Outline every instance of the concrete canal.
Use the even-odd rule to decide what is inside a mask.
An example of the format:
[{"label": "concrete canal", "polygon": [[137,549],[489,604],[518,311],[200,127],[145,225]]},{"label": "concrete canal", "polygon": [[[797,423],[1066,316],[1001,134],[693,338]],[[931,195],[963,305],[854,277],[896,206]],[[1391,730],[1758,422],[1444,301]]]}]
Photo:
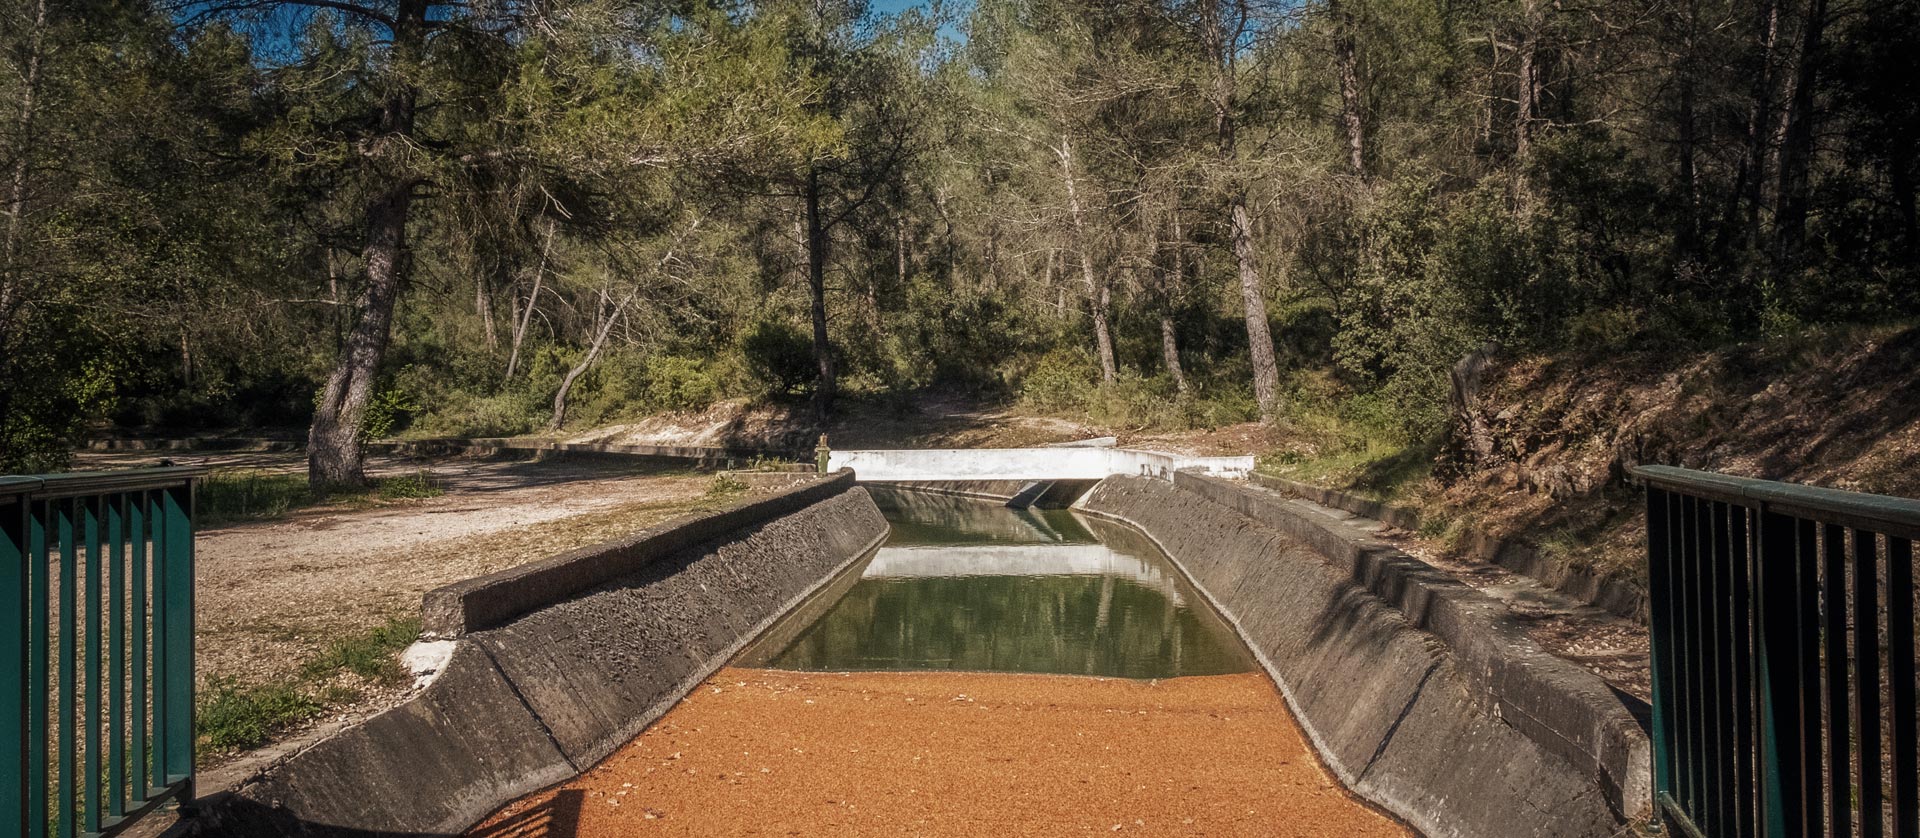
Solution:
[{"label": "concrete canal", "polygon": [[469,833],[478,836],[755,835],[1407,835],[1409,831],[1346,793],[1317,759],[1275,687],[1237,636],[1154,544],[1132,529],[1065,511],[1013,511],[987,501],[875,488],[873,497],[892,527],[886,542],[793,610],[646,731],[574,781],[515,802]]}]

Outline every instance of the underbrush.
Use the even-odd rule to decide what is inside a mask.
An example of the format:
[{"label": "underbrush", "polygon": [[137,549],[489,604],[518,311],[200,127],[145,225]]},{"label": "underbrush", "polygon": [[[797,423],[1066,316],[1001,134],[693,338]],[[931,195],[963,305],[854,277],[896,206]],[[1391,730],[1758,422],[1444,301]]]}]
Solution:
[{"label": "underbrush", "polygon": [[302,474],[246,470],[214,472],[202,479],[196,486],[196,514],[202,526],[216,526],[228,523],[277,519],[304,508],[330,504],[362,506],[381,501],[403,501],[436,497],[444,493],[428,471],[378,479],[366,487],[328,487],[315,489]]},{"label": "underbrush", "polygon": [[1078,416],[1100,426],[1133,431],[1175,431],[1218,428],[1259,418],[1258,408],[1249,389],[1237,382],[1208,379],[1190,380],[1189,392],[1181,393],[1172,378],[1164,375],[1144,376],[1127,369],[1113,383],[1100,382],[1098,370],[1084,353],[1058,350],[1043,357],[1021,381],[1021,402],[1028,408],[1044,413]]},{"label": "underbrush", "polygon": [[1414,494],[1429,478],[1442,443],[1444,427],[1424,429],[1406,418],[1418,409],[1380,394],[1355,394],[1345,390],[1323,373],[1300,373],[1288,388],[1279,424],[1289,431],[1292,446],[1260,455],[1257,467],[1262,472],[1349,491],[1378,500],[1395,500]]},{"label": "underbrush", "polygon": [[367,688],[396,689],[408,676],[398,657],[418,636],[421,627],[418,618],[395,618],[380,626],[335,639],[290,677],[263,684],[242,684],[233,679],[214,679],[202,689],[195,718],[202,759],[260,747],[282,733],[325,713],[330,709],[360,700]]}]

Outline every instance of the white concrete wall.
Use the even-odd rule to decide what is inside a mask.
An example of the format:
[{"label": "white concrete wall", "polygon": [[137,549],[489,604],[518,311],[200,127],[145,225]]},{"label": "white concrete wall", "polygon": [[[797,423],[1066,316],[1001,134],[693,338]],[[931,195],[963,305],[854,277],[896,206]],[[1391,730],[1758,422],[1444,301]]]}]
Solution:
[{"label": "white concrete wall", "polygon": [[1241,477],[1253,468],[1253,457],[1195,457],[1118,448],[1029,448],[1021,449],[956,449],[831,451],[829,469],[852,468],[858,480],[870,482],[1006,480],[1021,481],[1052,480],[1099,480],[1117,474],[1167,478],[1176,470],[1198,468],[1214,476]]}]

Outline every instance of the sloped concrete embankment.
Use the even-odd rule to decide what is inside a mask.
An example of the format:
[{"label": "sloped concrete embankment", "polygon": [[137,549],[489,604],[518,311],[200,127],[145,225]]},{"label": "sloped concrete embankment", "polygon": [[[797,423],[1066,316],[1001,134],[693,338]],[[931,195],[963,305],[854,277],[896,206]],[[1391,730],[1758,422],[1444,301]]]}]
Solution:
[{"label": "sloped concrete embankment", "polygon": [[1175,482],[1111,477],[1081,502],[1082,509],[1132,524],[1152,536],[1238,628],[1275,679],[1325,761],[1348,787],[1432,837],[1611,836],[1646,807],[1646,740],[1598,678],[1540,650],[1517,628],[1492,615],[1499,605],[1399,551],[1297,517],[1241,485],[1182,473]]},{"label": "sloped concrete embankment", "polygon": [[845,471],[797,488],[656,528],[633,537],[437,590],[426,597],[425,622],[447,656],[434,679],[396,708],[341,731],[259,772],[236,788],[202,801],[198,829],[202,835],[400,836],[458,834],[503,804],[581,773],[633,738],[779,616],[882,541],[888,525],[864,490]]},{"label": "sloped concrete embankment", "polygon": [[[1566,558],[1549,555],[1518,538],[1497,538],[1478,528],[1468,527],[1462,533],[1461,551],[1468,556],[1529,577],[1541,583],[1622,618],[1646,624],[1648,617],[1647,593],[1641,583],[1618,574],[1581,566]],[[1422,528],[1422,516],[1416,509],[1379,502],[1350,493],[1271,475],[1251,474],[1248,481],[1413,532]]]}]

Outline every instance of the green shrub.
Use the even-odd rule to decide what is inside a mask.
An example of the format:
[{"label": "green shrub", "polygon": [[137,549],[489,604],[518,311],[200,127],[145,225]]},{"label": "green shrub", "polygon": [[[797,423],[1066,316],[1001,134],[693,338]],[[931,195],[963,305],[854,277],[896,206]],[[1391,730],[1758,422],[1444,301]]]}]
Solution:
[{"label": "green shrub", "polygon": [[818,383],[818,370],[811,339],[803,330],[786,322],[761,320],[741,336],[738,348],[750,376],[770,394],[789,394]]},{"label": "green shrub", "polygon": [[747,483],[737,478],[726,474],[721,474],[714,478],[706,493],[706,497],[711,500],[724,500],[745,493],[748,489]]},{"label": "green shrub", "polygon": [[1021,398],[1028,405],[1043,410],[1078,410],[1087,408],[1099,374],[1098,370],[1085,352],[1073,349],[1057,349],[1045,354],[1021,380]]},{"label": "green shrub", "polygon": [[443,436],[464,438],[513,436],[528,433],[536,427],[539,420],[524,396],[507,395],[483,396],[462,393],[452,395],[413,424],[411,431],[415,436]]},{"label": "green shrub", "polygon": [[722,389],[718,377],[701,360],[669,355],[657,355],[647,361],[647,399],[651,407],[664,410],[702,410],[720,399]]}]

